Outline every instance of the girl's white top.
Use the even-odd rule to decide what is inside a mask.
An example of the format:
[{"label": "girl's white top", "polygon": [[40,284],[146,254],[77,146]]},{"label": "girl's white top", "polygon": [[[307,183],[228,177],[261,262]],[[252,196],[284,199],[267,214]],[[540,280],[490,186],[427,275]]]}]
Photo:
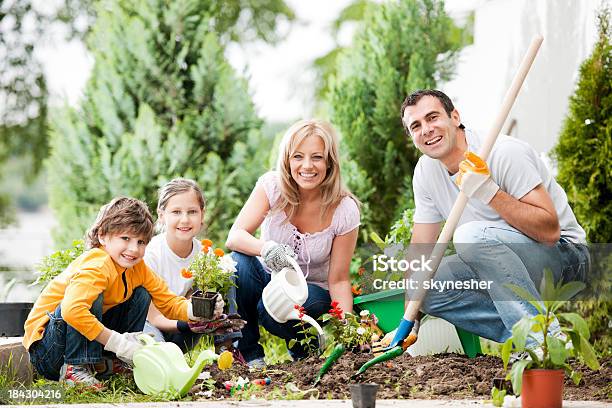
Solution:
[{"label": "girl's white top", "polygon": [[191,253],[185,258],[181,258],[171,250],[167,243],[165,232],[153,237],[146,249],[144,259],[146,264],[161,277],[166,281],[171,291],[184,297],[191,287],[193,283],[193,278],[187,279],[181,275],[181,268],[188,268],[194,257],[201,251],[202,245],[197,239],[193,238],[193,247]]}]

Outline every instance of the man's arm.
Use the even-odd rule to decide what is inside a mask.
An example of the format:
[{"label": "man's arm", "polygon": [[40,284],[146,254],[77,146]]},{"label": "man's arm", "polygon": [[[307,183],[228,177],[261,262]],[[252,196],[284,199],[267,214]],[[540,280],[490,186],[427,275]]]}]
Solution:
[{"label": "man's arm", "polygon": [[537,241],[548,245],[552,245],[558,241],[560,237],[560,226],[556,210],[550,196],[542,184],[540,184],[533,189],[519,200],[518,200],[500,189],[495,195],[489,204],[506,222],[526,235]]}]

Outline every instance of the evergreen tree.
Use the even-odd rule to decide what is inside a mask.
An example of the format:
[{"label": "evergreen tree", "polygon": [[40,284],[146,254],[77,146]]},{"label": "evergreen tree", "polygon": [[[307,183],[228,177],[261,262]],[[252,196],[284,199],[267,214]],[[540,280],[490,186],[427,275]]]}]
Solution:
[{"label": "evergreen tree", "polygon": [[353,173],[361,176],[349,179],[349,186],[365,203],[365,228],[383,233],[411,202],[411,178],[419,154],[403,131],[399,113],[401,103],[407,94],[419,88],[433,88],[437,80],[449,78],[461,40],[456,34],[458,29],[444,11],[443,2],[434,0],[398,0],[367,9],[363,27],[356,35],[353,46],[343,52],[339,58],[337,75],[326,98],[331,114],[332,121],[339,129],[343,138],[343,147],[354,162]]},{"label": "evergreen tree", "polygon": [[570,97],[569,112],[565,120],[554,154],[558,163],[558,180],[565,190],[576,217],[587,233],[588,241],[595,243],[612,243],[612,167],[610,161],[612,157],[612,42],[610,22],[610,9],[604,9],[598,14],[599,26],[598,40],[591,55],[580,67],[580,73],[575,93]]},{"label": "evergreen tree", "polygon": [[211,15],[202,14],[198,1],[183,0],[168,2],[161,0],[107,2],[97,9],[97,20],[87,41],[95,61],[92,75],[86,86],[81,109],[63,109],[55,114],[51,136],[51,155],[48,161],[51,206],[57,215],[59,227],[54,233],[57,244],[66,245],[81,236],[93,221],[100,205],[121,194],[144,199],[152,210],[156,209],[157,188],[174,177],[192,177],[203,187],[208,203],[205,217],[209,227],[205,234],[220,244],[257,178],[262,173],[268,142],[263,140],[260,132],[261,122],[256,115],[244,79],[238,77],[225,59],[217,34],[211,28]]},{"label": "evergreen tree", "polygon": [[569,111],[560,134],[558,144],[553,153],[558,165],[558,174],[557,179],[567,193],[568,200],[579,222],[585,230],[589,242],[607,244],[592,247],[590,286],[594,288],[593,299],[571,303],[572,311],[577,312],[586,318],[591,335],[591,341],[597,351],[603,355],[612,355],[612,340],[610,333],[612,303],[606,295],[610,291],[609,271],[612,258],[607,247],[612,240],[612,167],[610,163],[612,156],[612,29],[610,25],[610,9],[606,7],[598,12],[598,39],[591,54],[580,67],[580,73],[575,93],[570,97]]}]

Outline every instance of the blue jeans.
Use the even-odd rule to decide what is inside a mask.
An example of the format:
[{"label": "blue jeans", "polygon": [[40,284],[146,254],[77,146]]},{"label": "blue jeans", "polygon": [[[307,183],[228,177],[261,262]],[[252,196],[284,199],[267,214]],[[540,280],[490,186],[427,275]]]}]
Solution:
[{"label": "blue jeans", "polygon": [[[291,339],[299,340],[304,337],[298,332],[302,329],[296,326],[298,320],[291,320],[285,323],[277,323],[267,312],[263,304],[262,297],[263,288],[271,281],[271,275],[266,272],[258,259],[238,252],[233,252],[232,257],[237,263],[236,298],[238,313],[248,322],[242,330],[243,337],[239,342],[238,347],[247,362],[264,356],[264,349],[258,342],[260,337],[259,328],[260,323],[268,332],[285,340],[288,344]],[[303,306],[307,314],[315,319],[329,311],[331,300],[328,291],[314,284],[308,284],[308,297]],[[297,342],[289,351],[294,358],[306,357],[307,351]]]},{"label": "blue jeans", "polygon": [[503,284],[509,283],[517,285],[528,291],[536,299],[541,299],[538,290],[545,268],[551,268],[556,282],[577,280],[585,282],[589,261],[588,249],[583,245],[570,244],[563,239],[551,247],[540,244],[505,223],[495,223],[483,221],[465,223],[455,231],[453,240],[457,254],[443,258],[434,278],[435,281],[461,281],[473,279],[493,282],[488,290],[448,290],[441,292],[434,290],[429,290],[422,307],[424,313],[443,318],[456,326],[486,338],[499,342],[505,341],[511,334],[512,326],[524,316],[534,316],[538,310]]},{"label": "blue jeans", "polygon": [[[103,345],[95,340],[90,341],[78,331],[63,320],[61,310],[61,305],[58,305],[54,312],[49,314],[50,320],[45,328],[42,339],[33,343],[29,350],[31,362],[39,374],[50,380],[58,380],[61,367],[64,363],[75,365],[94,363],[102,361]],[[103,301],[102,293],[92,305],[90,312],[106,327],[119,333],[130,332],[138,332],[143,330],[151,298],[149,294],[144,287],[136,287],[130,299],[102,313]]]}]

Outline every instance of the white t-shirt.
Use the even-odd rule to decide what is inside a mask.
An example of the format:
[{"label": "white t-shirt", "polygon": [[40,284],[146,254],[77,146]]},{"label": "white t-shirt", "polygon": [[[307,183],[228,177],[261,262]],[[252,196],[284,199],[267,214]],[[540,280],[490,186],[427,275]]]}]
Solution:
[{"label": "white t-shirt", "polygon": [[[521,198],[540,184],[544,186],[551,197],[558,215],[562,237],[574,243],[586,243],[586,234],[577,221],[573,212],[568,203],[566,194],[553,177],[543,161],[527,143],[512,137],[500,135],[497,140],[487,161],[493,179],[503,191],[517,199]],[[413,178],[413,187],[415,203],[414,223],[436,223],[447,219],[460,190],[455,181],[458,173],[451,176],[440,161],[423,155],[416,165]],[[470,199],[467,204],[459,221],[458,226],[471,221],[505,222],[493,208],[476,199]],[[482,136],[471,130],[465,129],[468,150],[478,153],[483,140]]]},{"label": "white t-shirt", "polygon": [[166,281],[171,291],[181,296],[185,296],[191,288],[193,284],[193,278],[187,279],[181,276],[181,268],[188,268],[194,257],[201,251],[202,245],[197,239],[193,238],[193,248],[188,257],[182,258],[175,254],[168,246],[165,233],[163,233],[153,237],[149,244],[147,245],[144,257],[145,263],[162,278]]}]

